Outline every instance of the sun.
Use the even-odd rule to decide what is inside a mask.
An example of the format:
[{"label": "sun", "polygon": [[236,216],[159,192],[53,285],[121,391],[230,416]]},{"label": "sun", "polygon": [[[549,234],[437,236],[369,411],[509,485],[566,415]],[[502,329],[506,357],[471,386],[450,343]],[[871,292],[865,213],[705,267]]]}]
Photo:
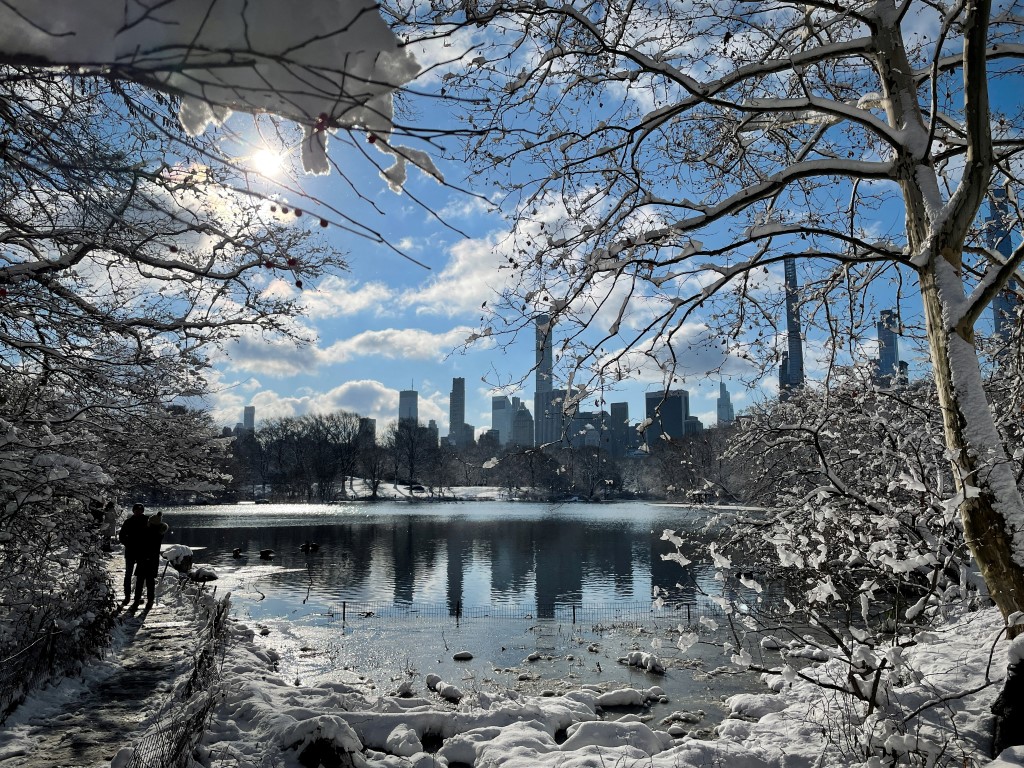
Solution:
[{"label": "sun", "polygon": [[257,151],[250,156],[249,161],[253,170],[263,176],[268,177],[276,175],[281,169],[283,164],[284,159],[282,155],[269,149],[264,148]]}]

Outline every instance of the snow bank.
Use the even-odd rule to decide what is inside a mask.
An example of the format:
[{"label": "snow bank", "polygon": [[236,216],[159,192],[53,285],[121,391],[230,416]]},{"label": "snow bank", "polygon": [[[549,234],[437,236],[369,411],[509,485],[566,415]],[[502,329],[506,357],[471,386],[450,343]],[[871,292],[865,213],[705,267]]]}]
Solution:
[{"label": "snow bank", "polygon": [[[876,713],[867,718],[864,703],[845,693],[815,686],[791,673],[766,676],[766,682],[779,694],[738,694],[727,699],[731,717],[716,728],[715,739],[691,739],[679,723],[700,721],[702,714],[675,713],[656,726],[633,715],[607,722],[599,716],[604,707],[640,704],[660,696],[661,688],[598,691],[591,686],[559,696],[530,696],[514,691],[468,691],[455,704],[439,697],[445,682],[435,674],[421,680],[413,673],[396,688],[404,695],[379,695],[365,679],[340,671],[335,680],[306,688],[288,684],[265,666],[266,654],[255,646],[252,633],[240,627],[225,664],[224,691],[213,724],[200,751],[200,764],[212,768],[257,768],[273,753],[286,768],[297,768],[299,753],[314,746],[375,768],[468,765],[508,768],[595,768],[612,765],[642,765],[646,768],[694,768],[718,764],[737,768],[792,768],[796,766],[843,765],[867,768],[878,763],[862,750],[865,743],[904,758],[912,751],[923,761],[944,749],[941,765],[983,765],[990,740],[990,705],[996,694],[1010,643],[1000,639],[1002,623],[996,610],[965,613],[943,630],[924,634],[902,653],[890,654],[898,668]],[[848,669],[837,658],[804,667],[800,673],[843,686]],[[1024,750],[1010,750],[989,768],[1020,766]],[[441,743],[436,752],[427,753],[425,745]],[[903,726],[907,712],[920,713]],[[994,643],[994,665],[986,669]]]}]

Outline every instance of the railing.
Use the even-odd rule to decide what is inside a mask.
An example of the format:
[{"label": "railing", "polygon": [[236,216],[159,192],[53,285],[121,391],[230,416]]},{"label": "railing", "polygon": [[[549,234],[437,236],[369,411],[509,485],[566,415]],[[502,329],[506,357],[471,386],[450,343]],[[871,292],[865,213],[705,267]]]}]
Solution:
[{"label": "railing", "polygon": [[517,604],[495,603],[488,605],[466,605],[459,601],[453,603],[397,603],[386,601],[342,601],[331,606],[323,615],[329,619],[351,625],[366,622],[395,622],[452,623],[488,621],[555,622],[573,624],[632,626],[643,626],[665,622],[690,626],[699,624],[701,618],[721,620],[725,612],[716,604],[709,601],[698,601],[667,603],[662,607],[655,607],[652,601],[642,601],[607,603],[585,603]]}]

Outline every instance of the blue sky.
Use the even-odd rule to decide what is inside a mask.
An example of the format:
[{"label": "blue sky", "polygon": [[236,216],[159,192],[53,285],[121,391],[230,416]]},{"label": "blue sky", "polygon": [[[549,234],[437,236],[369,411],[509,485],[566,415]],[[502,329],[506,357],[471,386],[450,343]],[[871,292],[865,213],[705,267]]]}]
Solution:
[{"label": "blue sky", "polygon": [[[467,420],[479,428],[490,427],[490,401],[497,383],[513,382],[527,375],[533,363],[533,334],[522,335],[506,349],[485,341],[466,351],[459,348],[480,323],[482,302],[494,300],[494,292],[509,273],[496,268],[505,258],[501,241],[509,225],[477,197],[444,187],[414,170],[407,181],[407,191],[427,204],[452,226],[448,228],[406,194],[396,195],[370,170],[352,177],[382,213],[354,201],[345,182],[336,175],[301,182],[308,190],[361,219],[429,270],[388,248],[330,226],[322,233],[331,246],[348,254],[351,272],[304,287],[302,300],[306,315],[299,321],[319,338],[305,348],[250,339],[235,345],[216,361],[215,392],[209,403],[218,423],[232,425],[241,419],[242,406],[254,404],[259,419],[344,409],[378,419],[379,426],[397,417],[398,390],[412,387],[420,392],[420,419],[436,419],[444,435],[448,426],[448,399],[453,377],[466,378]],[[718,378],[688,381],[693,412],[713,425]],[[652,385],[632,382],[610,400],[627,400],[634,419],[642,418],[643,392]],[[533,380],[530,376],[523,386],[500,390],[532,401]],[[459,166],[442,167],[448,182],[466,184]],[[747,401],[742,386],[730,385],[738,409]],[[474,188],[473,192],[491,198],[493,190]]]},{"label": "blue sky", "polygon": [[[215,360],[214,391],[209,403],[217,423],[231,425],[241,420],[242,407],[255,404],[257,420],[342,409],[378,419],[378,428],[397,417],[398,390],[412,388],[420,392],[420,419],[437,421],[442,435],[448,432],[448,400],[453,376],[466,378],[466,419],[480,430],[490,425],[490,399],[498,391],[532,401],[533,333],[525,333],[503,348],[489,340],[461,350],[462,343],[480,324],[482,303],[492,301],[511,272],[497,269],[507,258],[505,238],[510,224],[485,203],[500,198],[500,191],[466,178],[464,168],[433,155],[448,183],[467,192],[444,186],[422,173],[411,169],[403,194],[390,191],[368,159],[387,164],[369,145],[345,146],[348,137],[337,137],[328,152],[340,170],[323,177],[296,178],[297,150],[287,154],[286,168],[275,177],[286,184],[295,184],[376,232],[424,267],[386,247],[332,225],[320,233],[330,246],[346,254],[352,271],[305,286],[302,296],[304,315],[296,321],[315,340],[303,348],[246,338]],[[719,378],[701,375],[716,362],[695,352],[680,386],[690,391],[691,413],[713,426]],[[755,398],[773,395],[776,380],[770,371],[759,389],[748,389],[738,375],[725,379],[738,413]],[[633,420],[641,419],[645,391],[659,388],[662,382],[628,382],[605,398],[610,402],[627,400]],[[428,99],[417,102],[413,122],[434,127],[449,119]],[[237,134],[253,137],[252,117],[237,114],[227,126]],[[892,286],[879,285],[875,310],[892,307]],[[925,367],[904,339],[900,353],[920,375]],[[809,376],[815,372],[813,339],[805,353]],[[913,322],[915,298],[903,304],[904,319]],[[872,356],[873,329],[865,334],[864,356]],[[284,149],[276,136],[267,143],[274,152]],[[282,199],[294,206],[299,197],[284,191]],[[525,379],[521,385],[496,389],[494,385]],[[274,290],[295,291],[293,286],[282,282]],[[770,279],[781,283],[781,268]],[[431,82],[417,83],[429,90]]]}]

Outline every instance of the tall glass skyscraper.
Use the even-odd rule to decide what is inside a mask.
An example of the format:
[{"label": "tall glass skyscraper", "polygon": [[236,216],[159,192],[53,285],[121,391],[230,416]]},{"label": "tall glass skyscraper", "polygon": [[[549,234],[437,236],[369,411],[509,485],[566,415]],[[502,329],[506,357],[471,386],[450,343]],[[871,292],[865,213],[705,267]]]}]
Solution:
[{"label": "tall glass skyscraper", "polygon": [[[1008,225],[1009,212],[1006,189],[1002,187],[992,188],[988,216],[986,220],[986,238],[988,247],[998,252],[1003,259],[1009,259],[1012,253],[1012,243]],[[1016,282],[1012,281],[992,300],[994,334],[1004,342],[1008,340],[1016,319],[1015,312],[1017,301],[1015,292]]]},{"label": "tall glass skyscraper", "polygon": [[787,345],[780,368],[780,395],[784,397],[787,390],[802,387],[804,382],[804,366],[801,325],[798,302],[799,294],[799,287],[797,279],[795,258],[784,258],[784,270],[786,298]]}]

